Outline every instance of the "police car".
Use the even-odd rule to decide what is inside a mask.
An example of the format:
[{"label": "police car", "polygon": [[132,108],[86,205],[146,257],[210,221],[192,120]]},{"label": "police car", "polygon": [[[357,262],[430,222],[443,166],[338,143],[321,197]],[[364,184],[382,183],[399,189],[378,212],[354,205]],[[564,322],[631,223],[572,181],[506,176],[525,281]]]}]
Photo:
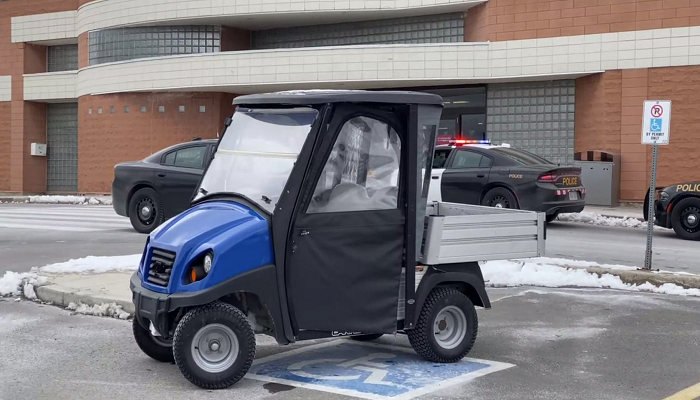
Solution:
[{"label": "police car", "polygon": [[[686,240],[691,240],[700,241],[700,181],[694,181],[690,182],[676,183],[657,189],[654,202],[655,225],[674,230],[677,236]],[[647,192],[644,203],[644,219],[648,221],[648,211],[649,193]]]},{"label": "police car", "polygon": [[439,201],[490,206],[544,212],[549,223],[561,213],[578,213],[584,209],[586,190],[581,180],[581,168],[572,166],[561,166],[541,157],[523,150],[512,148],[508,145],[492,145],[489,140],[453,140],[449,144],[436,146],[429,192],[429,201]]}]

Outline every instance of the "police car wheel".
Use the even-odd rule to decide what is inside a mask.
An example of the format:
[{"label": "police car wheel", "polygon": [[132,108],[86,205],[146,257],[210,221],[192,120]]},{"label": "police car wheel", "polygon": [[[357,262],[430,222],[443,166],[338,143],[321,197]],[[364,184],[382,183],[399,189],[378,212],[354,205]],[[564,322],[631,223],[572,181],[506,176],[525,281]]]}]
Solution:
[{"label": "police car wheel", "polygon": [[137,232],[147,234],[153,231],[159,225],[163,222],[163,214],[161,204],[157,192],[151,188],[146,187],[138,190],[131,198],[129,202],[129,216],[132,226]]},{"label": "police car wheel", "polygon": [[156,360],[162,362],[168,362],[172,363],[174,359],[172,346],[172,342],[161,338],[153,336],[149,330],[143,327],[137,317],[133,319],[132,328],[134,338],[138,346],[142,351],[143,353]]},{"label": "police car wheel", "polygon": [[378,339],[384,335],[382,334],[364,334],[362,335],[350,336],[350,339],[357,341],[370,341]]},{"label": "police car wheel", "polygon": [[226,303],[217,301],[188,311],[178,324],[173,338],[173,350],[175,362],[185,378],[195,385],[205,389],[224,389],[237,383],[248,371],[254,360],[256,351],[256,344],[254,332],[245,316],[238,308]]},{"label": "police car wheel", "polygon": [[483,197],[482,204],[484,206],[488,206],[497,208],[501,208],[518,209],[517,200],[514,195],[510,190],[503,187],[495,187],[487,192]]},{"label": "police car wheel", "polygon": [[700,241],[700,199],[691,197],[680,200],[674,207],[671,213],[671,225],[677,236],[686,240],[691,240]]},{"label": "police car wheel", "polygon": [[475,342],[478,330],[478,318],[474,305],[467,296],[454,288],[438,287],[431,291],[421,309],[415,328],[407,331],[410,344],[417,354],[428,361],[440,363],[451,363],[459,361],[469,353]]}]

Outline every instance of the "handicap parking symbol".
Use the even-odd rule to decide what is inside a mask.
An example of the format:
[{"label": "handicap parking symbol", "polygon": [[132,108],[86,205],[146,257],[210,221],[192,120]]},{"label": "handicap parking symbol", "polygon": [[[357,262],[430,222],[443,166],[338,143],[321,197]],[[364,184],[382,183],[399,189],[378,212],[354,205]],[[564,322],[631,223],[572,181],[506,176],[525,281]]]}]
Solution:
[{"label": "handicap parking symbol", "polygon": [[267,357],[256,361],[248,372],[246,378],[369,399],[381,400],[406,400],[467,381],[515,366],[511,364],[468,358],[456,363],[446,364],[431,363],[421,358],[410,348],[373,343],[353,342],[343,339],[301,348]]},{"label": "handicap parking symbol", "polygon": [[661,132],[662,130],[663,121],[662,118],[651,118],[650,127],[650,131],[653,132]]}]

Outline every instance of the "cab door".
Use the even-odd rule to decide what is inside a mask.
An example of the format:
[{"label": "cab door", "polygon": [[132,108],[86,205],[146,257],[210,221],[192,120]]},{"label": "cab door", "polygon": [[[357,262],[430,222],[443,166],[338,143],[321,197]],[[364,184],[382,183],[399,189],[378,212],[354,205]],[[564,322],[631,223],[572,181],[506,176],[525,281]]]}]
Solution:
[{"label": "cab door", "polygon": [[405,125],[393,113],[367,108],[339,105],[327,132],[323,133],[300,196],[301,206],[292,223],[288,247],[292,249],[286,260],[287,297],[294,331],[392,333],[396,331],[400,279],[402,270],[405,232],[405,212],[402,189],[401,163],[405,161]]},{"label": "cab door", "polygon": [[478,205],[480,200],[481,193],[488,182],[492,161],[490,157],[474,150],[463,148],[456,151],[449,164],[449,167],[442,173],[442,195],[443,201],[457,203]]}]

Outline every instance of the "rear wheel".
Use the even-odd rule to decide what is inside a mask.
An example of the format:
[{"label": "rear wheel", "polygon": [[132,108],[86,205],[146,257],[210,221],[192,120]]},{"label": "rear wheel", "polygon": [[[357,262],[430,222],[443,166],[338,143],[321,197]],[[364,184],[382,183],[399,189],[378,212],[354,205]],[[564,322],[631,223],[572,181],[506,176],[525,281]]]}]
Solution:
[{"label": "rear wheel", "polygon": [[173,362],[174,360],[172,345],[172,342],[157,336],[153,336],[149,330],[145,328],[139,323],[138,318],[134,318],[132,324],[133,335],[138,346],[145,354],[154,359],[161,362]]},{"label": "rear wheel", "polygon": [[478,319],[474,305],[466,295],[453,288],[437,287],[430,293],[421,310],[415,328],[407,331],[410,344],[416,353],[428,361],[440,363],[451,363],[459,361],[469,353],[476,340],[478,328]]},{"label": "rear wheel", "polygon": [[683,199],[674,206],[671,215],[671,225],[676,234],[681,238],[687,240],[700,240],[700,199],[691,197]]},{"label": "rear wheel", "polygon": [[383,336],[383,334],[363,334],[365,335],[361,335],[351,336],[350,338],[351,340],[360,341],[370,341],[375,340]]},{"label": "rear wheel", "polygon": [[129,202],[129,217],[132,225],[135,230],[140,233],[149,233],[155,229],[163,220],[163,213],[161,207],[159,196],[155,190],[151,188],[141,188],[132,196]]},{"label": "rear wheel", "polygon": [[546,216],[546,222],[549,223],[553,222],[558,217],[559,213],[553,213],[555,214],[547,215]]},{"label": "rear wheel", "polygon": [[238,382],[248,371],[255,357],[256,349],[255,335],[245,315],[237,308],[229,304],[218,301],[190,310],[178,324],[173,338],[173,351],[176,364],[185,378],[195,385],[205,389],[223,389],[231,386]]},{"label": "rear wheel", "polygon": [[501,187],[497,187],[488,191],[484,196],[482,201],[482,205],[487,206],[499,208],[506,208],[515,209],[519,208],[517,204],[517,200],[511,191],[505,188]]}]

